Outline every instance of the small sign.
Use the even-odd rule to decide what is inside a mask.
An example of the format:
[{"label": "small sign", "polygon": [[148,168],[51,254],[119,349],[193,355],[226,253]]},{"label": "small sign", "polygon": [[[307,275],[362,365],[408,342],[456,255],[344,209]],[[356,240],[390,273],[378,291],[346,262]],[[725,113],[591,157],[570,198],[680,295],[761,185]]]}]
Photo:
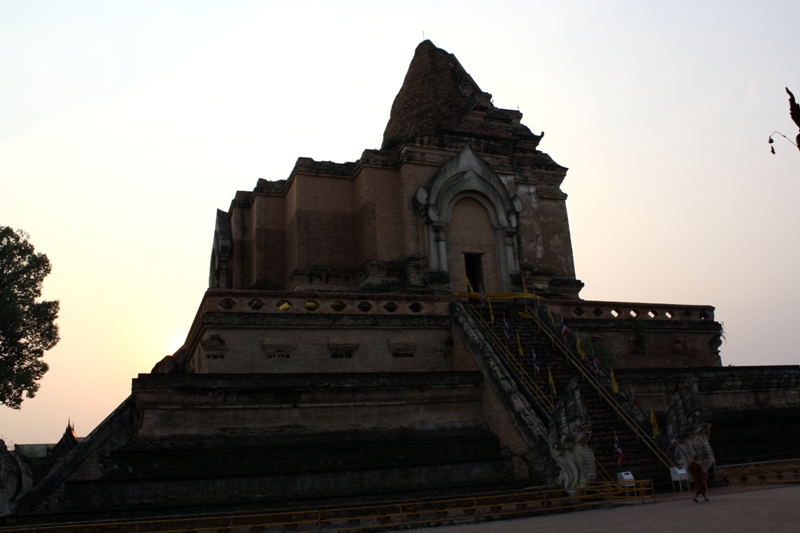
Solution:
[{"label": "small sign", "polygon": [[634,481],[634,477],[630,471],[625,471],[621,472],[617,472],[617,480],[620,481]]},{"label": "small sign", "polygon": [[688,481],[688,474],[684,468],[674,467],[670,468],[671,479],[673,482]]}]

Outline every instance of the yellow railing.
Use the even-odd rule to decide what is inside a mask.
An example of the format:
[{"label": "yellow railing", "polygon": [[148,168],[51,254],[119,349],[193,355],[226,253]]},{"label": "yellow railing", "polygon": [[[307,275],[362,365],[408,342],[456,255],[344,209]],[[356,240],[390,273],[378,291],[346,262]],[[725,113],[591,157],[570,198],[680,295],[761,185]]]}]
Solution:
[{"label": "yellow railing", "polygon": [[595,459],[595,469],[598,476],[601,480],[606,481],[613,481],[613,478],[602,465],[602,464]]},{"label": "yellow railing", "polygon": [[655,495],[652,480],[630,480],[632,481],[583,483],[578,488],[582,501],[602,500],[615,503],[646,503],[648,500],[655,504]]},{"label": "yellow railing", "polygon": [[[640,441],[651,451],[665,468],[669,468],[675,465],[671,458],[661,449],[649,435],[630,415],[618,402],[613,396],[566,346],[561,338],[554,333],[539,317],[536,311],[525,305],[525,312],[518,312],[520,317],[534,320],[540,331],[549,337],[553,346],[559,349],[576,369],[584,380],[589,382],[599,395],[615,412],[620,420],[630,427]],[[537,299],[537,301],[547,301],[530,293],[498,293],[483,296],[490,300]],[[453,292],[454,296],[467,298],[469,308],[469,300],[480,299],[480,293],[471,293]],[[511,355],[507,348],[501,352]],[[474,311],[472,316],[477,316]],[[485,324],[481,317],[481,321]]]},{"label": "yellow railing", "polygon": [[724,481],[728,484],[769,484],[800,483],[800,460],[795,460],[774,461],[722,466],[715,467],[715,479]]},{"label": "yellow railing", "polygon": [[541,405],[550,413],[555,412],[555,408],[552,402],[525,369],[519,360],[500,338],[496,334],[493,329],[483,318],[478,311],[471,306],[467,306],[472,316],[478,323],[481,328],[490,339],[496,348],[502,353],[504,357],[516,372],[519,377],[534,395]]},{"label": "yellow railing", "polygon": [[555,334],[538,316],[536,312],[528,306],[526,306],[525,318],[533,319],[540,331],[549,337],[553,346],[560,350],[585,381],[589,383],[598,393],[601,398],[614,410],[620,420],[632,429],[636,435],[638,440],[644,444],[656,457],[665,468],[675,466],[671,458],[657,446],[655,442],[648,434],[617,401],[612,394],[565,345],[562,339]]},{"label": "yellow railing", "polygon": [[160,533],[197,532],[225,532],[300,533],[376,531],[428,527],[439,525],[477,522],[487,520],[540,515],[555,511],[607,507],[617,504],[655,502],[650,480],[638,480],[629,482],[588,483],[581,486],[576,494],[566,495],[559,489],[544,489],[415,502],[380,504],[335,509],[295,510],[269,513],[187,517],[132,521],[115,521],[71,523],[0,529],[3,533],[88,531],[124,533],[156,532]]},{"label": "yellow railing", "polygon": [[[485,320],[480,313],[471,306],[468,306],[471,314],[476,320],[483,330],[490,338],[498,349],[516,372],[525,385],[527,386],[549,413],[555,412],[555,407],[547,396],[530,376],[519,359],[501,340],[490,325]],[[599,478],[604,481],[613,481],[613,479],[599,462],[595,462],[595,469]]]}]

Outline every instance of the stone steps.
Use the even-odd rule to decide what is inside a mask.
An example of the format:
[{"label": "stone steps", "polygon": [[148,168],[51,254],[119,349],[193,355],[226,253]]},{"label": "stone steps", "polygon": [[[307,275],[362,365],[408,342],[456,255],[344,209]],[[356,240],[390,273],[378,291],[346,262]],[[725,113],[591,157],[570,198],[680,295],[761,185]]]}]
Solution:
[{"label": "stone steps", "polygon": [[[541,374],[535,378],[536,384],[549,396],[551,389],[548,378],[548,370],[552,374],[557,394],[565,392],[570,381],[575,378],[579,379],[580,390],[592,428],[591,446],[594,452],[596,461],[613,477],[620,470],[631,471],[636,479],[653,479],[658,485],[669,484],[669,473],[646,446],[640,442],[635,432],[619,419],[614,411],[590,384],[582,382],[578,372],[548,337],[538,331],[538,327],[529,319],[520,318],[511,306],[493,304],[495,317],[493,329],[498,338],[504,339],[502,322],[503,312],[512,335],[507,346],[514,355],[518,354],[517,339],[518,332],[524,355],[520,359],[521,364],[530,376],[535,377],[531,349],[535,350]],[[617,467],[617,455],[614,450],[614,435],[619,439],[625,458],[622,467]],[[483,308],[482,315],[488,323],[490,319],[488,308]]]}]

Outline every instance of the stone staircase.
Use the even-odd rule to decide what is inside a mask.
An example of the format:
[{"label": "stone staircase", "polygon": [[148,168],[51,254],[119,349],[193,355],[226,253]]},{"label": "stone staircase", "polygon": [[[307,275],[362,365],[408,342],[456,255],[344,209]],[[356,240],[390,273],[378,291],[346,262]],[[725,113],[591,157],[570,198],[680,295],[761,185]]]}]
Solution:
[{"label": "stone staircase", "polygon": [[[669,471],[643,443],[641,439],[587,380],[581,378],[580,373],[551,338],[542,332],[532,318],[520,318],[517,309],[524,309],[523,305],[493,303],[494,322],[491,326],[496,337],[504,344],[503,315],[508,323],[511,337],[506,344],[510,353],[544,393],[556,404],[560,395],[566,392],[571,379],[577,379],[592,428],[591,446],[595,455],[599,479],[615,478],[618,471],[630,471],[636,479],[653,479],[657,489],[671,488]],[[624,463],[618,467],[614,444],[616,434],[624,454]],[[491,321],[488,306],[473,305],[472,308],[480,313],[487,324]],[[531,347],[536,351],[540,373],[536,375],[532,358]],[[557,395],[552,395],[547,372],[552,373]],[[525,355],[518,357],[517,333]],[[559,319],[555,316],[557,324]]]}]

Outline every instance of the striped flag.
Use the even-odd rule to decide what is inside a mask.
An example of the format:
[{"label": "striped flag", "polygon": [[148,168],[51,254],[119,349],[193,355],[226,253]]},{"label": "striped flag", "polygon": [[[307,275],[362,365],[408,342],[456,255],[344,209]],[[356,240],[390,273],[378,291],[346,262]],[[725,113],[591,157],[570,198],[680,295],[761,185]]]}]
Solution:
[{"label": "striped flag", "polygon": [[669,445],[670,456],[674,459],[676,458],[677,454],[677,447],[678,443],[674,433],[672,431],[670,434],[670,447]]},{"label": "striped flag", "polygon": [[482,284],[479,284],[480,293],[480,297],[481,307],[483,307],[485,303],[485,295],[484,290],[482,286]]},{"label": "striped flag", "polygon": [[597,375],[602,374],[602,372],[600,368],[599,363],[595,355],[593,350],[591,350],[590,353],[592,362],[594,369],[595,374]]},{"label": "striped flag", "polygon": [[618,458],[617,466],[621,466],[624,462],[624,455],[622,450],[618,438],[615,432],[614,439],[614,450]]},{"label": "striped flag", "polygon": [[534,370],[536,374],[536,375],[540,375],[540,369],[538,364],[538,360],[535,352],[532,346],[532,353]]},{"label": "striped flag", "polygon": [[510,330],[506,320],[505,315],[503,315],[503,333],[506,341],[510,340]]},{"label": "striped flag", "polygon": [[561,319],[561,335],[563,340],[567,340],[566,339],[568,335],[569,331],[563,319]]}]

